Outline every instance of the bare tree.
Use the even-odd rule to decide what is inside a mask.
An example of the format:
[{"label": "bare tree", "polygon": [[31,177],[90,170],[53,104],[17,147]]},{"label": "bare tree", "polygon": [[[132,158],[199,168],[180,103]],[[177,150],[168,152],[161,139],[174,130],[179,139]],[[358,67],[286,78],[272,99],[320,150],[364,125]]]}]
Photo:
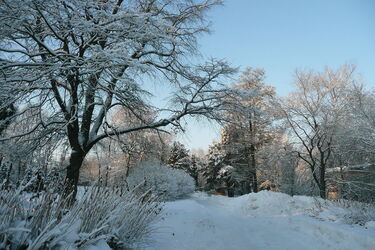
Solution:
[{"label": "bare tree", "polygon": [[[221,78],[236,71],[225,62],[213,59],[201,65],[193,65],[188,57],[198,54],[196,39],[199,34],[209,31],[205,16],[205,12],[221,2],[217,0],[129,0],[91,0],[87,1],[73,0],[44,1],[40,0],[1,0],[0,11],[0,93],[9,97],[4,105],[15,103],[39,113],[39,122],[30,129],[1,139],[21,138],[37,131],[44,131],[38,135],[63,134],[68,141],[71,149],[70,158],[66,176],[67,192],[76,191],[81,166],[85,157],[95,144],[106,138],[146,129],[156,129],[169,125],[180,127],[180,120],[186,115],[200,115],[210,118],[217,119],[223,103],[231,92],[221,84]],[[117,106],[121,106],[131,112],[140,121],[139,125],[130,127],[116,126],[109,119],[112,109]],[[148,97],[152,95],[147,81],[154,81],[158,87],[170,90],[173,107],[154,106]],[[150,108],[156,113],[153,119],[147,119],[141,114]],[[25,111],[19,111],[16,116]]]},{"label": "bare tree", "polygon": [[298,157],[306,163],[310,169],[314,180],[318,187],[322,198],[326,198],[326,171],[332,158],[334,147],[334,142],[337,137],[337,128],[343,124],[348,113],[350,88],[356,83],[354,71],[354,67],[350,65],[346,65],[336,70],[337,71],[327,68],[322,72],[317,72],[309,71],[303,72],[297,71],[295,83],[297,90],[284,100],[280,106],[280,110],[285,116],[285,120],[290,129],[293,140],[297,142],[300,147],[297,149]]},{"label": "bare tree", "polygon": [[329,181],[334,184],[340,196],[349,199],[356,199],[367,202],[373,200],[373,196],[375,192],[375,169],[374,165],[375,157],[375,133],[375,96],[373,91],[367,89],[362,85],[356,85],[350,92],[349,99],[350,103],[348,112],[346,115],[345,122],[342,126],[338,128],[334,149],[333,160],[336,167],[329,175]]}]

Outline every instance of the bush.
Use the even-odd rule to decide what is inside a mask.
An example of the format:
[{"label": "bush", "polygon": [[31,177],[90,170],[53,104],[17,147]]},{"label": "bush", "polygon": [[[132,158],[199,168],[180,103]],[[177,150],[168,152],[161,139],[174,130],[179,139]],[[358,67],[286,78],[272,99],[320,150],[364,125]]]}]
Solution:
[{"label": "bush", "polygon": [[101,240],[105,240],[109,245],[116,249],[125,249],[139,246],[146,243],[147,237],[150,232],[152,223],[160,212],[161,206],[154,196],[148,195],[138,196],[134,190],[125,192],[121,189],[89,187],[72,207],[68,207],[67,199],[62,199],[58,194],[50,192],[44,192],[37,194],[24,193],[22,189],[0,190],[0,249],[66,249],[87,247]]},{"label": "bush", "polygon": [[334,220],[338,219],[347,224],[356,224],[362,226],[371,221],[375,221],[375,203],[364,203],[356,201],[342,199],[338,200],[324,200],[316,198],[315,201],[315,205],[311,212],[311,216],[319,217],[326,216],[327,212],[333,215]]},{"label": "bush", "polygon": [[367,221],[368,222],[371,221],[375,221],[375,204],[371,203],[364,203],[356,201],[346,200],[341,200],[333,201],[333,203],[337,206],[344,208],[346,212],[344,215],[344,221],[349,224],[354,224],[365,225]]},{"label": "bush", "polygon": [[150,190],[154,193],[163,195],[166,200],[172,200],[185,197],[188,194],[192,193],[195,189],[195,182],[193,178],[183,170],[175,169],[165,166],[156,164],[146,163],[135,167],[130,170],[127,180],[129,186],[133,187],[143,182],[142,189],[143,192]]}]

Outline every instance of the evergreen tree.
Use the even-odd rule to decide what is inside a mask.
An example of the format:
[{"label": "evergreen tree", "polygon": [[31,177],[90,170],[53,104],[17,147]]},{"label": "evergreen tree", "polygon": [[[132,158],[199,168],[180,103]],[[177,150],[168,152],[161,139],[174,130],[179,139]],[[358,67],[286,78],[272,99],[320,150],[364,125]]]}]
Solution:
[{"label": "evergreen tree", "polygon": [[196,185],[198,185],[198,175],[200,167],[200,163],[198,157],[197,157],[194,155],[192,155],[190,161],[190,165],[188,169],[188,172],[191,177],[195,180]]},{"label": "evergreen tree", "polygon": [[174,142],[170,152],[169,157],[167,160],[167,165],[170,167],[183,170],[193,178],[197,187],[198,184],[198,180],[199,162],[198,158],[195,156],[190,156],[189,152],[185,147],[184,145],[178,142]]},{"label": "evergreen tree", "polygon": [[[259,151],[264,147],[274,141],[280,135],[280,131],[273,126],[274,116],[272,106],[272,99],[275,94],[273,87],[265,85],[264,80],[264,71],[260,69],[247,68],[243,73],[237,84],[236,83],[232,88],[239,92],[236,101],[240,107],[247,107],[244,109],[228,112],[224,114],[228,122],[223,128],[221,135],[221,141],[212,146],[209,151],[207,168],[204,174],[206,179],[208,189],[227,187],[228,195],[237,194],[244,194],[258,191],[258,173],[261,168],[262,160],[259,156]],[[253,95],[243,95],[242,92],[253,93]]]},{"label": "evergreen tree", "polygon": [[272,141],[277,133],[272,125],[273,120],[272,113],[272,106],[271,102],[275,92],[273,87],[264,84],[265,72],[261,69],[246,68],[239,80],[233,87],[239,91],[253,92],[254,94],[250,96],[243,96],[239,95],[238,101],[239,105],[247,107],[247,109],[234,112],[226,113],[227,119],[232,121],[224,127],[222,135],[222,142],[226,155],[225,163],[235,168],[233,172],[238,182],[241,183],[241,193],[258,192],[258,178],[257,173],[260,167],[260,162],[258,155],[258,151],[265,145]]},{"label": "evergreen tree", "polygon": [[191,163],[189,155],[189,151],[186,149],[184,145],[178,142],[174,142],[171,150],[170,155],[167,161],[167,165],[173,168],[181,169],[187,172],[189,172],[189,170]]},{"label": "evergreen tree", "polygon": [[217,182],[220,183],[222,188],[226,189],[227,193],[227,194],[229,197],[233,197],[235,192],[235,187],[237,183],[237,179],[235,177],[235,168],[229,165],[225,165],[219,170],[216,179]]},{"label": "evergreen tree", "polygon": [[213,190],[221,186],[220,181],[217,177],[220,170],[224,165],[224,161],[225,155],[219,143],[216,143],[208,148],[208,161],[206,167],[203,169],[202,174],[205,180],[205,190]]}]

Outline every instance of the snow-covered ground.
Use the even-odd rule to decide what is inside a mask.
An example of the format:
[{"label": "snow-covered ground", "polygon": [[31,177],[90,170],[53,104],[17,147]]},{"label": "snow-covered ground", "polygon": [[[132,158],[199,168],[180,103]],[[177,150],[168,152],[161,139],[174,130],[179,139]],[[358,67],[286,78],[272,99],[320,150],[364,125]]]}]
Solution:
[{"label": "snow-covered ground", "polygon": [[276,249],[297,249],[310,250],[337,249],[344,250],[375,249],[375,228],[371,222],[368,226],[348,225],[343,223],[337,215],[340,214],[340,208],[327,208],[317,211],[314,198],[301,196],[291,197],[285,194],[263,191],[258,193],[246,195],[235,198],[231,198],[220,196],[211,196],[201,193],[196,193],[189,199],[175,201],[166,203],[162,219],[157,223],[155,231],[152,236],[153,241],[147,249],[169,250],[200,249],[205,250],[212,249],[216,250],[223,249],[265,249],[269,250]]}]

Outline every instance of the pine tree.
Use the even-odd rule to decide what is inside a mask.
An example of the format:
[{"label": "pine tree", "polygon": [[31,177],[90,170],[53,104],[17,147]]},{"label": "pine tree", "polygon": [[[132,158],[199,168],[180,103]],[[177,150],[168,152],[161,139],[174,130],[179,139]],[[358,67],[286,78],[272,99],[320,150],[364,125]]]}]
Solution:
[{"label": "pine tree", "polygon": [[243,73],[238,83],[232,87],[240,91],[254,92],[254,96],[243,96],[239,95],[238,103],[248,108],[245,110],[241,110],[226,114],[228,120],[233,121],[223,128],[222,137],[222,141],[223,147],[226,152],[226,157],[225,162],[235,168],[233,172],[238,183],[241,183],[241,193],[258,192],[258,178],[257,173],[260,166],[258,151],[265,145],[273,140],[275,134],[275,130],[272,124],[273,119],[271,113],[271,100],[275,93],[273,87],[265,85],[264,80],[265,72],[261,69],[257,69],[247,68]]},{"label": "pine tree", "polygon": [[223,189],[224,188],[225,188],[229,197],[233,197],[235,192],[235,187],[237,183],[237,179],[235,177],[235,168],[229,165],[225,165],[219,170],[216,179],[217,182],[221,183]]},{"label": "pine tree", "polygon": [[219,143],[216,143],[208,148],[208,161],[206,166],[202,174],[205,179],[205,189],[208,190],[214,190],[220,186],[220,180],[218,180],[218,174],[220,170],[224,165],[224,161],[225,155]]},{"label": "pine tree", "polygon": [[188,172],[191,177],[195,180],[196,185],[198,185],[198,177],[200,166],[199,158],[194,155],[193,154],[190,158],[190,165],[188,169]]},{"label": "pine tree", "polygon": [[167,161],[167,165],[173,168],[181,169],[187,172],[189,172],[189,170],[191,163],[189,155],[189,151],[186,149],[184,145],[178,142],[174,142],[171,150],[170,155]]}]

